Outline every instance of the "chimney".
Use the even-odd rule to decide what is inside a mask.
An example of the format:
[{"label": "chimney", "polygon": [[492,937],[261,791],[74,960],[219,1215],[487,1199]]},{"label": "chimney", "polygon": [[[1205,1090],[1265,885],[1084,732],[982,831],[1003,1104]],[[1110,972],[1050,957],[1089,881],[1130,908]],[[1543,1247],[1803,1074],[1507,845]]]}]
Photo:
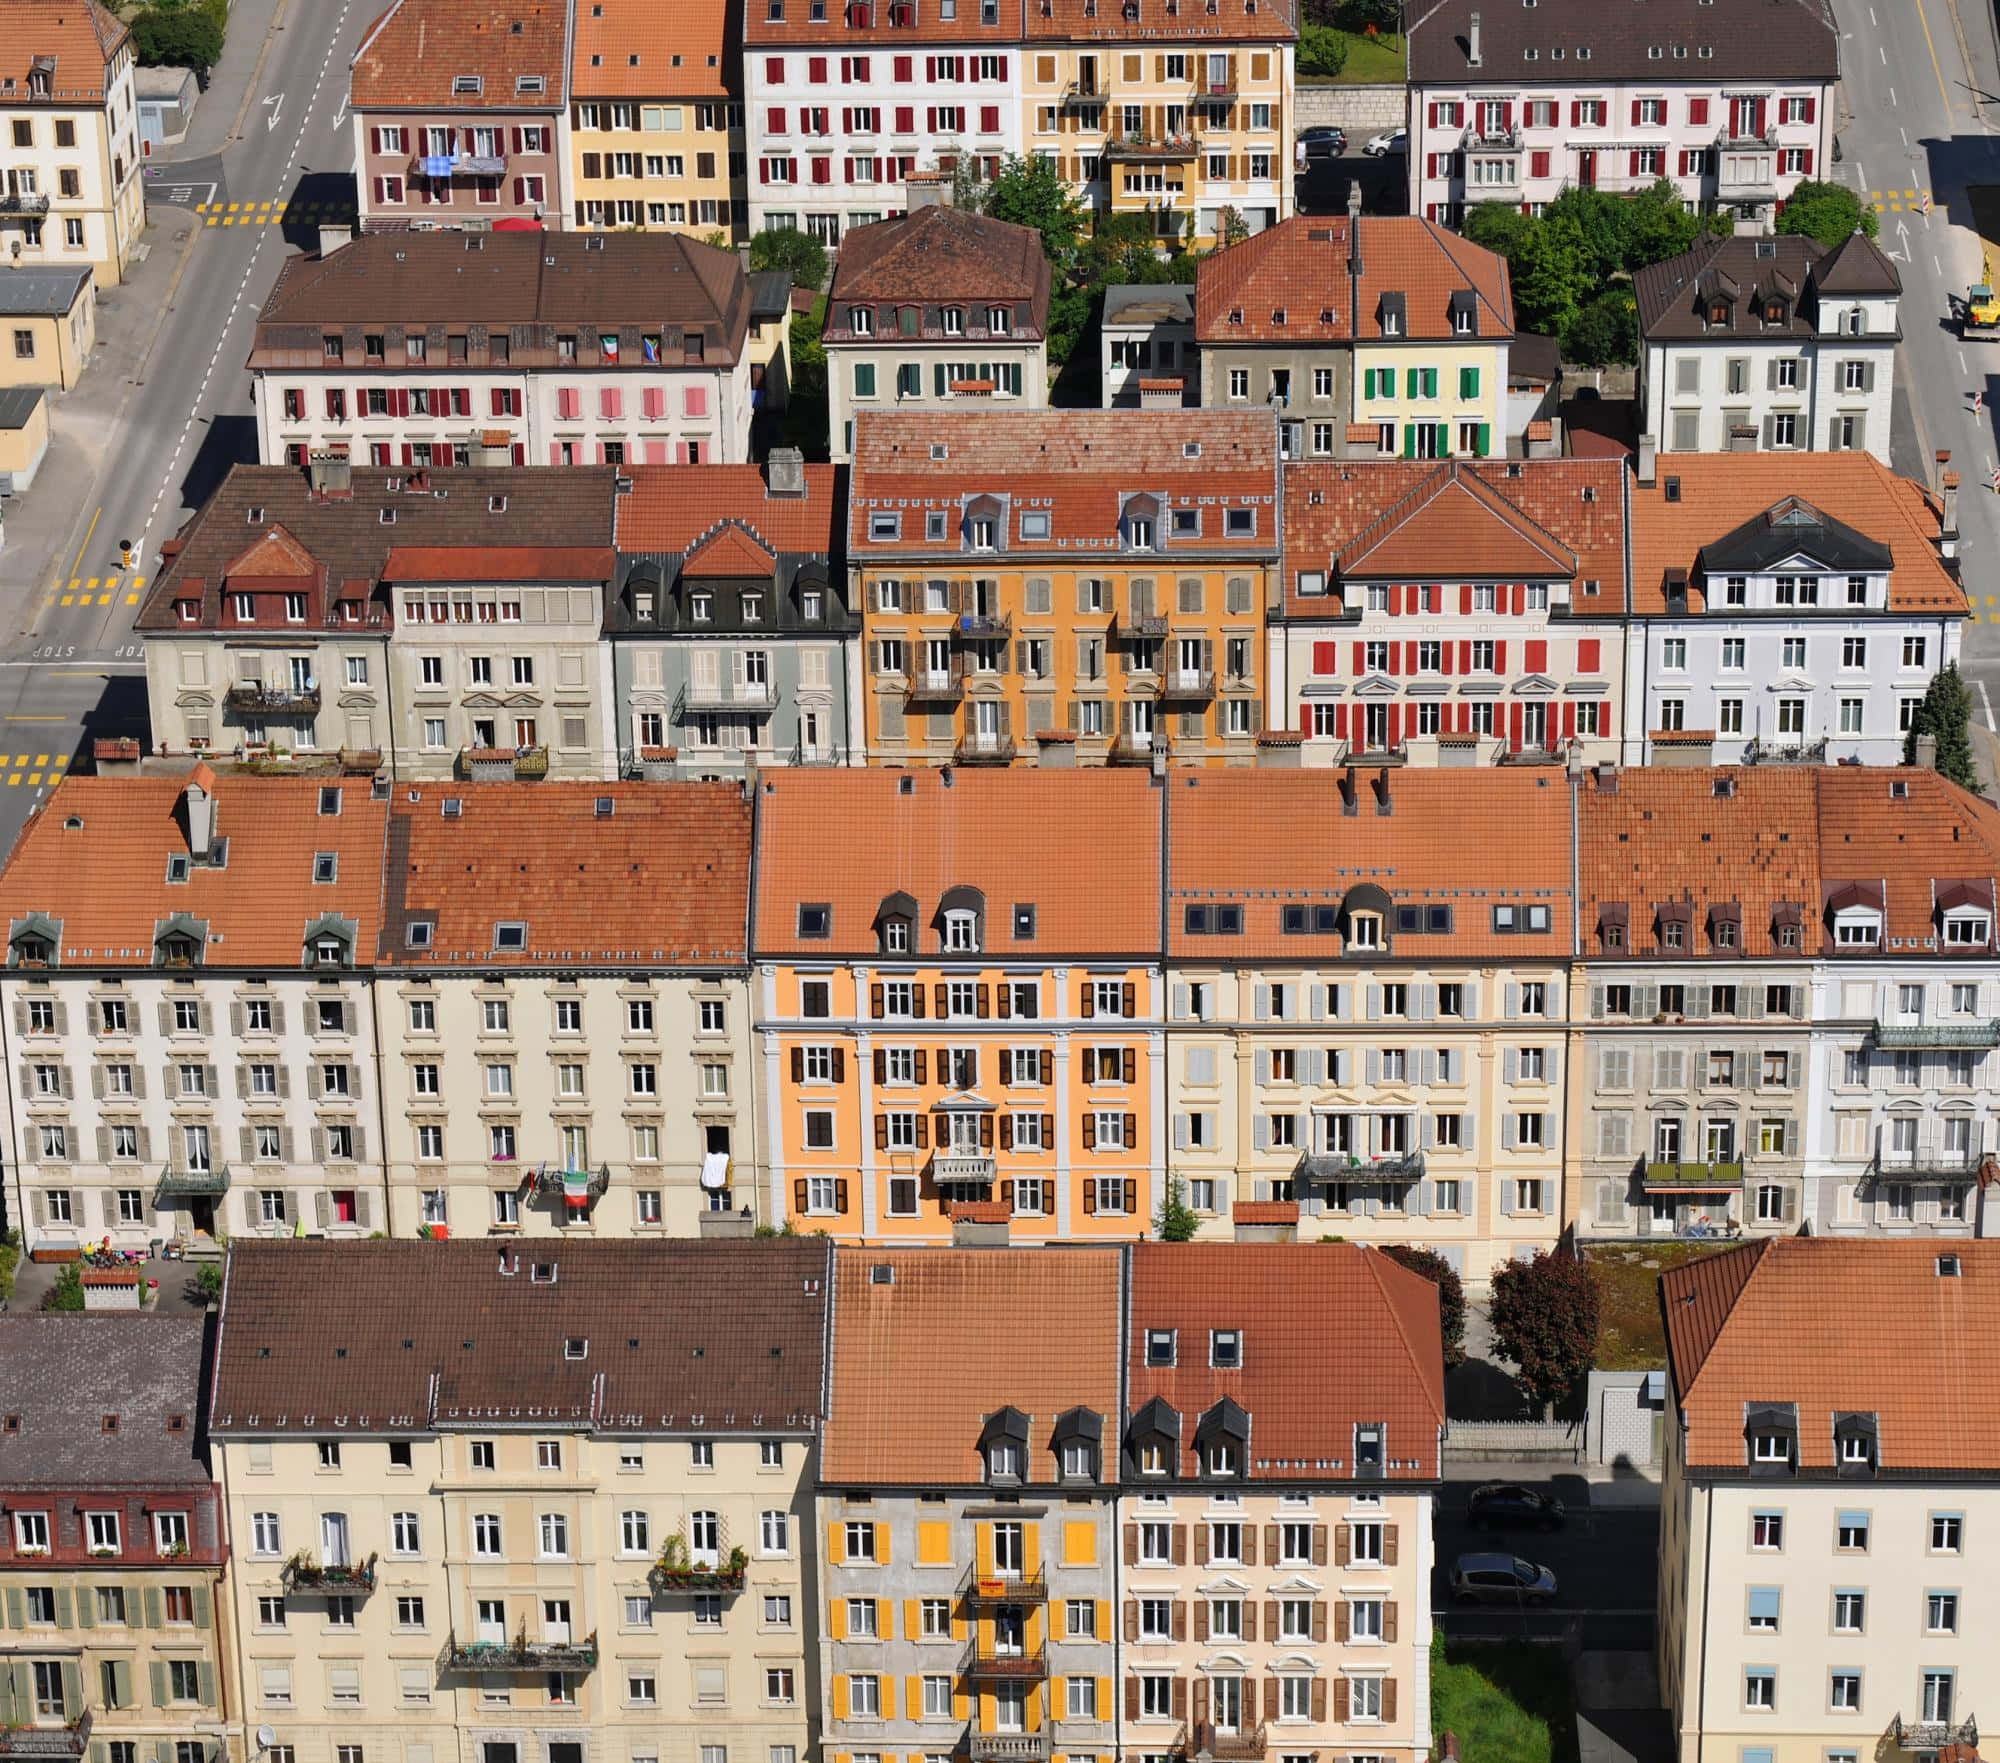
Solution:
[{"label": "chimney", "polygon": [[1356,776],[1354,767],[1350,764],[1344,770],[1339,780],[1339,786],[1342,804],[1342,813],[1346,816],[1355,816],[1358,812],[1358,803],[1356,785]]},{"label": "chimney", "polygon": [[952,206],[952,175],[941,171],[919,171],[908,174],[905,181],[905,211],[912,214],[921,208]]},{"label": "chimney", "polygon": [[741,266],[746,275],[752,271],[751,248],[751,243],[747,239],[736,246]]},{"label": "chimney", "polygon": [[321,259],[329,258],[351,243],[353,238],[353,225],[321,224],[318,230],[318,248]]},{"label": "chimney", "polygon": [[1358,179],[1350,181],[1347,200],[1350,245],[1348,266],[1351,277],[1360,278],[1363,269],[1360,239],[1360,224],[1362,205],[1362,192]]},{"label": "chimney", "polygon": [[1619,768],[1614,762],[1602,761],[1595,768],[1596,785],[1599,792],[1603,794],[1617,794],[1619,785]]},{"label": "chimney", "polygon": [[1933,771],[1937,770],[1938,737],[1931,733],[1920,733],[1914,739],[1914,763],[1917,768]]},{"label": "chimney", "polygon": [[351,461],[346,447],[315,449],[308,453],[309,484],[314,496],[324,500],[352,500]]},{"label": "chimney", "polygon": [[1637,465],[1636,471],[1637,483],[1642,487],[1650,488],[1655,484],[1657,448],[1656,436],[1651,433],[1642,433],[1638,438]]},{"label": "chimney", "polygon": [[1586,769],[1583,759],[1583,749],[1580,741],[1573,740],[1568,743],[1566,754],[1566,771],[1568,779],[1572,784],[1580,784],[1584,778]]},{"label": "chimney", "polygon": [[214,843],[216,829],[215,776],[205,761],[196,765],[183,790],[190,853],[198,861],[207,861]]},{"label": "chimney", "polygon": [[774,448],[769,453],[766,463],[766,490],[768,496],[798,499],[806,496],[806,479],[802,450],[795,448]]},{"label": "chimney", "polygon": [[1388,768],[1385,766],[1380,768],[1371,785],[1376,799],[1376,811],[1379,816],[1386,816],[1394,813],[1390,789]]},{"label": "chimney", "polygon": [[1468,59],[1470,67],[1477,68],[1482,65],[1482,43],[1481,16],[1479,11],[1475,10],[1470,13],[1468,44]]}]

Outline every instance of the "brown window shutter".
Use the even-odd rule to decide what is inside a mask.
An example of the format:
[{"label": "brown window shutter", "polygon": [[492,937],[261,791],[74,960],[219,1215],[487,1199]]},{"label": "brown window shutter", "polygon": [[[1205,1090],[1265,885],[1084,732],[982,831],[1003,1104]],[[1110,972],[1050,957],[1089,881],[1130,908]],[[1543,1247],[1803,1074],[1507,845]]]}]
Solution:
[{"label": "brown window shutter", "polygon": [[1381,1719],[1385,1722],[1393,1722],[1397,1716],[1397,1688],[1396,1679],[1387,1678],[1382,1681],[1381,1692]]},{"label": "brown window shutter", "polygon": [[1343,1676],[1337,1680],[1337,1693],[1335,1699],[1335,1721],[1343,1724],[1348,1722],[1350,1717],[1350,1684],[1348,1679]]},{"label": "brown window shutter", "polygon": [[1122,1013],[1127,1020],[1136,1017],[1136,985],[1129,981],[1124,983],[1122,990]]},{"label": "brown window shutter", "polygon": [[[1243,1600],[1242,1613],[1243,1636],[1246,1641],[1253,1641],[1257,1640],[1258,1622],[1256,1601],[1252,1599]],[[1275,1624],[1270,1631],[1270,1638],[1275,1638]]]},{"label": "brown window shutter", "polygon": [[1177,1598],[1172,1601],[1172,1612],[1171,1627],[1174,1640],[1183,1642],[1186,1638],[1187,1620],[1187,1603]]},{"label": "brown window shutter", "polygon": [[916,1139],[916,1149],[928,1150],[930,1142],[930,1128],[928,1115],[922,1112],[918,1112],[915,1123]]},{"label": "brown window shutter", "polygon": [[982,1113],[979,1119],[979,1138],[982,1151],[993,1149],[994,1133],[993,1129],[994,1123],[992,1113]]},{"label": "brown window shutter", "polygon": [[844,1178],[837,1178],[835,1184],[835,1196],[836,1210],[844,1214],[848,1209],[848,1198],[849,1182]]},{"label": "brown window shutter", "polygon": [[791,1082],[796,1085],[804,1083],[804,1048],[795,1046],[790,1049]]},{"label": "brown window shutter", "polygon": [[837,1084],[845,1084],[845,1058],[844,1049],[837,1045],[832,1050],[831,1063],[832,1081]]},{"label": "brown window shutter", "polygon": [[1253,1523],[1245,1523],[1242,1532],[1242,1560],[1244,1565],[1256,1565],[1258,1560],[1257,1526]]},{"label": "brown window shutter", "polygon": [[987,1019],[990,1015],[990,986],[984,982],[978,982],[975,991],[975,1014],[978,1019]]},{"label": "brown window shutter", "polygon": [[1079,1010],[1080,1016],[1087,1019],[1094,1016],[1095,1007],[1093,983],[1087,979],[1083,982]]},{"label": "brown window shutter", "polygon": [[1138,1526],[1134,1523],[1126,1523],[1123,1527],[1123,1560],[1125,1565],[1130,1566],[1136,1565],[1138,1558]]},{"label": "brown window shutter", "polygon": [[927,1085],[929,1080],[928,1073],[928,1055],[926,1049],[918,1048],[914,1054],[914,1062],[915,1080],[918,1085]]},{"label": "brown window shutter", "polygon": [[[1187,1561],[1187,1526],[1178,1524],[1172,1527],[1172,1560],[1174,1565],[1185,1565]],[[1201,1561],[1206,1561],[1205,1545],[1197,1559]]]},{"label": "brown window shutter", "polygon": [[1045,1087],[1052,1084],[1052,1071],[1053,1063],[1051,1050],[1043,1049],[1040,1053],[1040,1082]]},{"label": "brown window shutter", "polygon": [[[1123,1210],[1129,1214],[1136,1212],[1137,1186],[1136,1179],[1128,1178],[1123,1182]],[[1131,1135],[1128,1128],[1128,1140]]]},{"label": "brown window shutter", "polygon": [[1335,1626],[1334,1638],[1336,1643],[1342,1645],[1348,1644],[1351,1633],[1351,1612],[1349,1604],[1344,1598],[1336,1603],[1334,1608]]},{"label": "brown window shutter", "polygon": [[1383,1529],[1383,1560],[1385,1565],[1392,1566],[1397,1565],[1399,1557],[1398,1542],[1399,1527],[1395,1525],[1385,1525]]},{"label": "brown window shutter", "polygon": [[878,1046],[873,1051],[872,1059],[873,1069],[873,1081],[878,1087],[886,1083],[886,1051]]},{"label": "brown window shutter", "polygon": [[1055,1144],[1055,1115],[1048,1113],[1041,1115],[1043,1148],[1048,1151],[1053,1151]]},{"label": "brown window shutter", "polygon": [[1312,1561],[1315,1566],[1324,1566],[1327,1560],[1328,1528],[1325,1524],[1314,1524],[1312,1535]]},{"label": "brown window shutter", "polygon": [[1085,1149],[1094,1149],[1096,1142],[1095,1114],[1087,1111],[1082,1115],[1081,1130],[1082,1142]]},{"label": "brown window shutter", "polygon": [[1209,1537],[1206,1525],[1198,1524],[1194,1526],[1193,1547],[1193,1558],[1196,1565],[1205,1565],[1209,1558]]},{"label": "brown window shutter", "polygon": [[1137,1118],[1135,1113],[1127,1112],[1123,1118],[1123,1134],[1126,1151],[1130,1151],[1136,1148],[1136,1132]]},{"label": "brown window shutter", "polygon": [[1343,1524],[1336,1527],[1334,1532],[1335,1546],[1335,1564],[1339,1566],[1347,1566],[1350,1560],[1350,1531],[1347,1525]]},{"label": "brown window shutter", "polygon": [[1175,1676],[1172,1680],[1171,1702],[1172,1718],[1178,1721],[1185,1721],[1187,1716],[1187,1684],[1184,1678]]},{"label": "brown window shutter", "polygon": [[1389,1601],[1384,1604],[1383,1619],[1383,1638],[1386,1643],[1394,1643],[1398,1638],[1398,1605],[1393,1601]]},{"label": "brown window shutter", "polygon": [[1130,1047],[1122,1049],[1121,1057],[1122,1081],[1129,1086],[1136,1082],[1136,1050]]},{"label": "brown window shutter", "polygon": [[885,989],[882,982],[873,982],[870,988],[871,1016],[877,1020],[885,1015]]},{"label": "brown window shutter", "polygon": [[1264,1680],[1263,1709],[1263,1717],[1266,1722],[1274,1722],[1279,1718],[1281,1691],[1279,1678],[1274,1674],[1267,1674]]},{"label": "brown window shutter", "polygon": [[999,1195],[1002,1206],[1011,1211],[1014,1205],[1014,1198],[1015,1184],[1012,1180],[1003,1180],[999,1185]]},{"label": "brown window shutter", "polygon": [[794,1184],[794,1209],[796,1213],[803,1215],[807,1210],[807,1182],[803,1179],[797,1179]]},{"label": "brown window shutter", "polygon": [[1274,1642],[1278,1641],[1281,1633],[1280,1620],[1280,1605],[1276,1599],[1266,1599],[1264,1603],[1264,1637],[1267,1641]]},{"label": "brown window shutter", "polygon": [[1198,1675],[1194,1678],[1193,1695],[1194,1724],[1198,1727],[1207,1725],[1209,1714],[1209,1684],[1206,1677]]},{"label": "brown window shutter", "polygon": [[1324,1724],[1326,1717],[1326,1680],[1322,1677],[1317,1677],[1312,1680],[1311,1693],[1311,1717],[1314,1722]]},{"label": "brown window shutter", "polygon": [[1280,1527],[1276,1524],[1268,1524],[1263,1527],[1263,1545],[1265,1560],[1274,1565],[1278,1563],[1280,1556]]},{"label": "brown window shutter", "polygon": [[1193,1601],[1194,1629],[1194,1637],[1197,1642],[1206,1642],[1210,1637],[1210,1613],[1207,1599],[1198,1598]]},{"label": "brown window shutter", "polygon": [[1097,1210],[1096,1199],[1096,1187],[1093,1179],[1085,1177],[1082,1190],[1083,1210],[1086,1215],[1094,1214]]},{"label": "brown window shutter", "polygon": [[941,1021],[946,1020],[949,1012],[949,990],[946,982],[936,982],[933,991],[936,1018]]},{"label": "brown window shutter", "polygon": [[1315,1599],[1311,1607],[1311,1635],[1314,1642],[1323,1643],[1326,1639],[1326,1601]]},{"label": "brown window shutter", "polygon": [[1137,1676],[1129,1676],[1125,1683],[1125,1718],[1129,1721],[1136,1721],[1140,1718],[1141,1706],[1141,1685]]},{"label": "brown window shutter", "polygon": [[940,1087],[948,1089],[960,1087],[956,1084],[951,1051],[948,1047],[938,1047],[935,1053],[937,1080]]},{"label": "brown window shutter", "polygon": [[1082,1051],[1082,1081],[1086,1084],[1094,1084],[1097,1080],[1097,1060],[1095,1048],[1087,1047]]},{"label": "brown window shutter", "polygon": [[875,1146],[878,1151],[887,1151],[889,1144],[889,1132],[886,1114],[879,1112],[874,1117]]},{"label": "brown window shutter", "polygon": [[1128,1643],[1137,1641],[1139,1637],[1139,1607],[1136,1599],[1128,1598],[1124,1605],[1124,1638]]},{"label": "brown window shutter", "polygon": [[924,1019],[926,1008],[926,1002],[924,990],[920,982],[911,984],[913,1015],[918,1019]]},{"label": "brown window shutter", "polygon": [[1002,982],[997,987],[995,1000],[997,1016],[1001,1019],[1009,1019],[1012,1013],[1012,982]]},{"label": "brown window shutter", "polygon": [[1010,1113],[999,1118],[1000,1149],[1011,1151],[1014,1143],[1013,1119]]},{"label": "brown window shutter", "polygon": [[999,1082],[1004,1088],[1013,1084],[1013,1051],[1007,1047],[999,1050]]}]

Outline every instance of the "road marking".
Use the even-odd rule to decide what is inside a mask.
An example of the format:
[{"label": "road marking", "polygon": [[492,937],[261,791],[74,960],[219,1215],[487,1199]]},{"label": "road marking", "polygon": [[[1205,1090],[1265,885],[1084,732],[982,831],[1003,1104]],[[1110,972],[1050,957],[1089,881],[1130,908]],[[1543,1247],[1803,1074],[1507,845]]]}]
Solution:
[{"label": "road marking", "polygon": [[82,557],[86,550],[102,512],[101,504],[94,513],[91,521],[72,567],[73,572],[80,570]]},{"label": "road marking", "polygon": [[130,581],[130,587],[135,590],[143,590],[146,585],[148,578],[141,576],[133,576]]},{"label": "road marking", "polygon": [[75,602],[75,596],[66,594],[61,597],[60,604],[65,607],[72,606]]},{"label": "road marking", "polygon": [[134,592],[127,594],[125,603],[129,606],[135,606],[139,603],[140,597],[138,593]]},{"label": "road marking", "polygon": [[1917,0],[1916,7],[1947,117],[1951,116],[1952,108],[1950,97],[1938,59],[1922,1]]},{"label": "road marking", "polygon": [[1996,724],[1993,707],[1984,680],[1975,677],[1975,683],[1979,692],[1988,726],[1990,732],[2000,732],[2000,724]]},{"label": "road marking", "polygon": [[1937,255],[1933,252],[1933,259],[1934,273],[1941,275],[1941,267]]},{"label": "road marking", "polygon": [[1872,27],[1877,26],[1877,21],[1875,11],[1871,4],[1869,8],[1869,14]]},{"label": "road marking", "polygon": [[1886,51],[1884,46],[1878,44],[1878,52],[1882,65],[1886,66]]},{"label": "road marking", "polygon": [[1891,85],[1888,89],[1891,102],[1894,107],[1898,102],[1896,95],[1895,88]]}]

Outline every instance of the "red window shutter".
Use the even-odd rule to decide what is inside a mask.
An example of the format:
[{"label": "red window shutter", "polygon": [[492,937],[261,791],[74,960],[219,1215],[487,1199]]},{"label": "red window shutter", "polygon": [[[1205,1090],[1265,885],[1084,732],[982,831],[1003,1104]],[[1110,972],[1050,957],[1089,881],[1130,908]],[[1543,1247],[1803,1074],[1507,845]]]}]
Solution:
[{"label": "red window shutter", "polygon": [[511,463],[517,467],[526,464],[526,453],[525,444],[520,442],[514,442],[511,447]]},{"label": "red window shutter", "polygon": [[759,183],[767,184],[771,182],[770,171],[770,160],[766,157],[760,157],[759,164]]},{"label": "red window shutter", "polygon": [[1577,653],[1577,672],[1582,673],[1597,673],[1600,669],[1601,645],[1599,639],[1583,639],[1578,642]]},{"label": "red window shutter", "polygon": [[1807,149],[1803,151],[1801,169],[1804,176],[1809,177],[1813,175],[1813,161],[1814,157],[1813,150]]},{"label": "red window shutter", "polygon": [[1526,608],[1526,584],[1515,584],[1513,588],[1513,611],[1516,616],[1524,615]]},{"label": "red window shutter", "polygon": [[783,61],[781,57],[767,57],[766,66],[766,79],[768,84],[776,86],[783,84]]},{"label": "red window shutter", "polygon": [[1766,126],[1767,99],[1760,97],[1754,101],[1754,111],[1753,132],[1760,136],[1764,133]]},{"label": "red window shutter", "polygon": [[913,79],[913,57],[906,55],[898,55],[894,57],[893,69],[894,79],[900,83],[910,83]]},{"label": "red window shutter", "polygon": [[1629,154],[1629,168],[1630,174],[1636,176],[1640,170],[1640,152],[1636,149],[1632,149]]},{"label": "red window shutter", "polygon": [[1473,589],[1470,583],[1461,585],[1461,615],[1470,615],[1473,608]]},{"label": "red window shutter", "polygon": [[1350,708],[1347,704],[1343,703],[1336,707],[1336,728],[1337,738],[1345,740],[1349,737],[1349,712]]},{"label": "red window shutter", "polygon": [[1395,676],[1399,671],[1399,660],[1400,646],[1394,643],[1385,645],[1387,651],[1386,662],[1388,675]]},{"label": "red window shutter", "polygon": [[1352,646],[1353,652],[1353,672],[1359,678],[1365,671],[1365,645],[1356,641]]},{"label": "red window shutter", "polygon": [[1708,120],[1708,98],[1690,98],[1688,106],[1688,119],[1691,125],[1705,125]]},{"label": "red window shutter", "polygon": [[1565,739],[1572,739],[1576,736],[1577,705],[1572,700],[1563,705],[1562,733]]},{"label": "red window shutter", "polygon": [[523,152],[523,130],[518,126],[511,129],[511,139],[512,151],[517,154]]},{"label": "red window shutter", "polygon": [[371,127],[370,131],[371,145],[371,151],[377,154],[382,153],[382,131],[380,127]]},{"label": "red window shutter", "polygon": [[1313,670],[1315,674],[1327,675],[1337,673],[1337,643],[1330,641],[1318,641],[1313,644]]},{"label": "red window shutter", "polygon": [[1391,584],[1387,589],[1388,604],[1387,608],[1389,615],[1393,617],[1401,612],[1401,603],[1402,587],[1398,584]]},{"label": "red window shutter", "polygon": [[1631,104],[1631,123],[1636,126],[1641,123],[1641,103],[1638,99],[1634,99]]},{"label": "red window shutter", "polygon": [[1440,644],[1441,656],[1441,670],[1444,675],[1451,676],[1454,670],[1454,645],[1448,641]]},{"label": "red window shutter", "polygon": [[406,442],[401,444],[400,452],[401,462],[404,466],[411,466],[414,462],[413,448],[411,443]]},{"label": "red window shutter", "polygon": [[1388,707],[1387,718],[1387,747],[1392,751],[1398,748],[1400,744],[1402,712],[1402,705],[1393,704]]},{"label": "red window shutter", "polygon": [[1428,123],[1430,127],[1435,128],[1439,125],[1439,104],[1435,101],[1431,101],[1428,107]]},{"label": "red window shutter", "polygon": [[827,58],[817,56],[809,58],[808,69],[809,83],[824,84],[827,79]]},{"label": "red window shutter", "polygon": [[513,181],[513,201],[516,206],[522,205],[525,201],[525,181],[524,177],[516,176]]},{"label": "red window shutter", "polygon": [[1434,178],[1438,175],[1437,166],[1438,155],[1434,153],[1427,153],[1426,158],[1426,177]]},{"label": "red window shutter", "polygon": [[852,184],[855,180],[855,165],[852,158],[848,158],[845,162],[845,182]]},{"label": "red window shutter", "polygon": [[1470,650],[1471,646],[1469,640],[1461,640],[1458,646],[1459,650],[1459,671],[1463,674],[1469,674],[1471,670],[1470,665]]},{"label": "red window shutter", "polygon": [[1530,673],[1546,673],[1548,665],[1548,644],[1546,640],[1532,639],[1524,642],[1524,667]]},{"label": "red window shutter", "polygon": [[1002,55],[998,59],[998,80],[1005,83],[1009,76],[1009,56]]},{"label": "red window shutter", "polygon": [[1495,643],[1495,669],[1497,673],[1505,674],[1507,670],[1507,643],[1503,640]]},{"label": "red window shutter", "polygon": [[1531,176],[1544,178],[1550,175],[1550,153],[1544,149],[1531,152]]},{"label": "red window shutter", "polygon": [[1571,124],[1573,128],[1582,126],[1582,101],[1573,99],[1571,106]]},{"label": "red window shutter", "polygon": [[787,112],[785,107],[779,106],[771,109],[769,115],[770,132],[777,134],[787,133]]},{"label": "red window shutter", "polygon": [[1514,115],[1514,107],[1512,102],[1503,104],[1503,132],[1512,130]]},{"label": "red window shutter", "polygon": [[843,135],[852,131],[852,111],[850,107],[843,107],[841,111]]},{"label": "red window shutter", "polygon": [[1508,727],[1509,750],[1518,752],[1522,746],[1524,705],[1517,701],[1509,706]]},{"label": "red window shutter", "polygon": [[1418,651],[1418,644],[1414,641],[1409,641],[1405,645],[1404,671],[1414,676],[1419,670]]},{"label": "red window shutter", "polygon": [[936,56],[926,56],[925,60],[926,66],[926,81],[927,85],[936,83]]},{"label": "red window shutter", "polygon": [[992,134],[998,132],[1000,126],[999,119],[999,106],[981,106],[980,113],[980,129],[982,133]]},{"label": "red window shutter", "polygon": [[1816,97],[1808,96],[1805,102],[1805,121],[1809,124],[1815,123],[1816,117]]},{"label": "red window shutter", "polygon": [[[895,111],[895,128],[898,133],[906,134],[914,132],[914,106],[898,106]],[[891,156],[891,170],[903,164],[905,156]]]},{"label": "red window shutter", "polygon": [[1302,736],[1311,737],[1313,733],[1314,712],[1312,704],[1302,703],[1300,707],[1300,732]]}]

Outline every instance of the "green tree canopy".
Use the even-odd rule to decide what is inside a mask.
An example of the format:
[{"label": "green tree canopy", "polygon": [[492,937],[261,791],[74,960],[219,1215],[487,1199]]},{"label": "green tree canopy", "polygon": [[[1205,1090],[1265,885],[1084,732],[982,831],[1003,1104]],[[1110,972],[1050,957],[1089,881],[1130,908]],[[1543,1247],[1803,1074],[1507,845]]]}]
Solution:
[{"label": "green tree canopy", "polygon": [[1342,30],[1308,19],[1301,20],[1296,59],[1297,72],[1304,76],[1336,77],[1344,70],[1348,55],[1347,35]]},{"label": "green tree canopy", "polygon": [[1975,790],[1980,786],[1973,756],[1971,729],[1972,698],[1954,663],[1935,674],[1924,697],[1918,704],[1906,742],[1906,760],[1914,762],[1917,736],[1927,734],[1937,737],[1936,768],[1942,775],[1965,788]]},{"label": "green tree canopy", "polygon": [[1687,211],[1676,184],[1662,176],[1645,190],[1626,199],[1622,205],[1624,245],[1623,268],[1634,270],[1690,250],[1702,230],[1702,217]]},{"label": "green tree canopy", "polygon": [[1830,250],[1858,229],[1871,238],[1878,234],[1879,224],[1873,209],[1863,205],[1856,193],[1839,184],[1809,179],[1797,184],[1776,221],[1777,233],[1810,236]]},{"label": "green tree canopy", "polygon": [[1518,205],[1499,201],[1482,201],[1469,206],[1465,213],[1463,230],[1466,237],[1476,244],[1512,260],[1524,241],[1539,225],[1537,218],[1524,212]]},{"label": "green tree canopy", "polygon": [[1570,1254],[1539,1252],[1529,1261],[1507,1260],[1492,1275],[1490,1308],[1496,1349],[1520,1367],[1516,1381],[1531,1400],[1546,1405],[1567,1397],[1594,1362],[1599,1322],[1599,1296],[1595,1278],[1581,1259]]},{"label": "green tree canopy", "polygon": [[1436,1284],[1439,1289],[1440,1317],[1444,1365],[1449,1369],[1463,1363],[1466,1356],[1463,1343],[1466,1309],[1462,1281],[1450,1262],[1434,1250],[1403,1244],[1388,1244],[1381,1250],[1385,1256]]},{"label": "green tree canopy", "polygon": [[135,15],[131,21],[135,51],[141,66],[178,66],[192,69],[203,82],[222,55],[224,36],[222,23],[208,12],[191,8],[168,9],[150,8]]},{"label": "green tree canopy", "polygon": [[1636,301],[1629,286],[1621,285],[1603,290],[1581,308],[1562,343],[1564,358],[1580,365],[1598,367],[1635,362],[1638,340]]},{"label": "green tree canopy", "polygon": [[1154,1220],[1156,1235],[1160,1241],[1177,1243],[1193,1240],[1199,1225],[1198,1216],[1186,1202],[1184,1185],[1178,1174],[1169,1174],[1165,1192]]},{"label": "green tree canopy", "polygon": [[1511,261],[1517,319],[1525,328],[1565,339],[1586,297],[1601,283],[1580,225],[1574,216],[1556,216],[1553,204],[1550,213],[1525,236]]},{"label": "green tree canopy", "polygon": [[828,270],[828,255],[824,244],[797,228],[784,227],[757,232],[750,241],[750,267],[757,271],[781,270],[790,272],[795,286],[816,291],[825,286]]},{"label": "green tree canopy", "polygon": [[995,177],[981,187],[980,210],[997,219],[1034,228],[1041,234],[1054,281],[1065,284],[1076,276],[1088,225],[1087,213],[1053,162],[1013,155],[1002,162]]}]

